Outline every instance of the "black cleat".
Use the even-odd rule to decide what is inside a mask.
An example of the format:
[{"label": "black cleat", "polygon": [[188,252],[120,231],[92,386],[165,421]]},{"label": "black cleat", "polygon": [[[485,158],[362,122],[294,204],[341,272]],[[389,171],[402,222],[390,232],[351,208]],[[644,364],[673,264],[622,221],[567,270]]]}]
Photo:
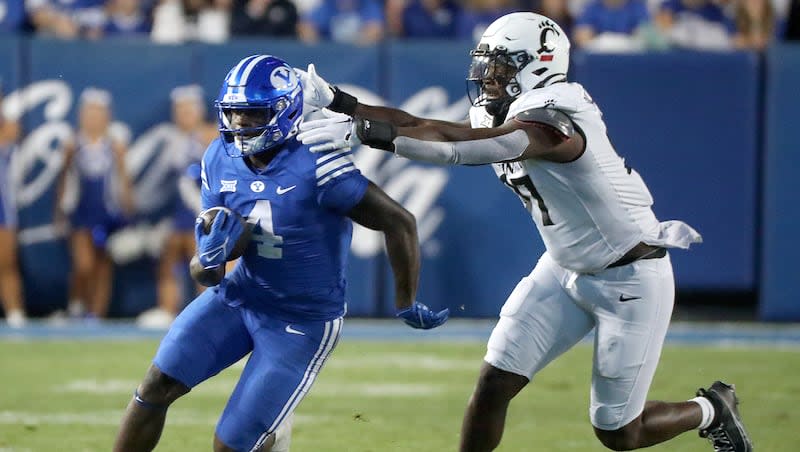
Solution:
[{"label": "black cleat", "polygon": [[700,388],[696,395],[707,398],[715,408],[715,418],[708,428],[700,430],[699,435],[712,443],[715,452],[753,452],[753,447],[738,412],[738,400],[735,394],[735,387],[717,380],[707,389]]}]

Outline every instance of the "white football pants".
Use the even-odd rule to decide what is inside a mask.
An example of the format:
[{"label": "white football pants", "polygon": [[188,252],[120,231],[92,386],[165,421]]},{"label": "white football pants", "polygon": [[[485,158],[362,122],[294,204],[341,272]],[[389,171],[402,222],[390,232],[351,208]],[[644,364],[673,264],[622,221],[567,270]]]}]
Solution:
[{"label": "white football pants", "polygon": [[649,388],[657,366],[673,308],[675,289],[670,257],[640,260],[633,263],[591,274],[579,274],[557,265],[546,252],[531,273],[520,281],[501,309],[500,318],[489,339],[485,361],[494,367],[532,379],[535,374],[554,359],[569,349],[595,328],[590,414],[591,423],[600,430],[616,430],[628,424],[642,413]]}]

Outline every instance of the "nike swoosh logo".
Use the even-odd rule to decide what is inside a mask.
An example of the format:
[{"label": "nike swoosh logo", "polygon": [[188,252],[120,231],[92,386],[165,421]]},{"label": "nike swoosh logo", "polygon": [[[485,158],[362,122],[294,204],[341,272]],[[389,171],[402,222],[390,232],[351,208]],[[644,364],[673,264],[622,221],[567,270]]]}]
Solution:
[{"label": "nike swoosh logo", "polygon": [[208,262],[213,261],[223,252],[223,251],[222,247],[217,249],[203,254],[204,259]]},{"label": "nike swoosh logo", "polygon": [[279,186],[276,190],[277,194],[280,195],[284,194],[296,188],[296,185],[295,185],[288,187],[284,188]]},{"label": "nike swoosh logo", "polygon": [[287,325],[285,329],[286,332],[290,334],[303,335],[305,335],[305,333],[301,331],[294,329],[291,325]]},{"label": "nike swoosh logo", "polygon": [[620,302],[624,302],[634,300],[642,298],[637,296],[631,297],[627,297],[623,295],[620,295],[619,300]]}]

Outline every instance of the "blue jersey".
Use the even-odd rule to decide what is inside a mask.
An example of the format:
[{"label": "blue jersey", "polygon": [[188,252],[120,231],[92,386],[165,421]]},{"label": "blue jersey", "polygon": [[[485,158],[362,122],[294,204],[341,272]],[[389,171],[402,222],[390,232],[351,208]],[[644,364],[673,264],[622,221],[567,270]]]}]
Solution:
[{"label": "blue jersey", "polygon": [[28,12],[32,13],[41,8],[48,8],[67,15],[80,26],[85,27],[102,27],[106,19],[104,8],[105,4],[105,0],[25,0],[25,5]]},{"label": "blue jersey", "polygon": [[733,20],[728,17],[721,6],[710,2],[702,2],[695,8],[689,7],[679,0],[666,0],[660,4],[660,10],[669,12],[676,17],[683,16],[694,16],[699,17],[707,21],[722,24],[731,35],[736,31],[736,26]]},{"label": "blue jersey", "polygon": [[423,0],[413,0],[407,4],[402,14],[404,36],[410,38],[446,38],[451,39],[455,37],[456,18],[461,14],[461,6],[456,2],[449,0],[444,0],[438,5],[434,11],[430,11],[425,5]]},{"label": "blue jersey", "polygon": [[632,34],[641,26],[650,22],[650,16],[646,3],[642,0],[628,0],[620,5],[612,7],[608,7],[602,0],[595,0],[587,5],[584,11],[577,19],[575,25],[591,27],[595,34],[600,34],[608,32],[626,34]]},{"label": "blue jersey", "polygon": [[109,16],[103,26],[103,30],[106,36],[126,36],[145,35],[150,33],[151,29],[151,24],[143,14],[128,16]]},{"label": "blue jersey", "polygon": [[352,232],[352,221],[345,215],[364,197],[369,181],[355,168],[350,150],[327,153],[311,153],[306,146],[294,139],[287,141],[266,168],[261,171],[253,171],[242,158],[232,158],[227,155],[221,141],[217,139],[208,147],[202,162],[202,207],[225,206],[244,216],[254,225],[252,238],[239,264],[220,284],[226,303],[232,306],[246,305],[251,309],[265,312],[287,321],[304,320],[332,320],[344,314],[346,281],[345,272]]},{"label": "blue jersey", "polygon": [[26,20],[26,14],[24,6],[20,0],[0,0],[0,34],[7,32],[13,32],[21,30]]},{"label": "blue jersey", "polygon": [[311,22],[318,30],[321,36],[339,42],[357,42],[360,32],[367,23],[375,23],[384,24],[384,13],[383,2],[372,0],[322,0],[317,6],[305,15],[304,20]]}]

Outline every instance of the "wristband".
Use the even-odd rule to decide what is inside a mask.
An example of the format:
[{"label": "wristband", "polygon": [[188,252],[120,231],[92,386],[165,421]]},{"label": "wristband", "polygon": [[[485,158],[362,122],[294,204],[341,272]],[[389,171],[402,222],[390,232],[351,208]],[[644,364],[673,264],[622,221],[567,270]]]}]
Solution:
[{"label": "wristband", "polygon": [[350,116],[354,115],[358,102],[357,98],[341,90],[337,87],[334,87],[334,97],[330,104],[327,108],[332,111],[346,114]]},{"label": "wristband", "polygon": [[395,126],[391,123],[366,119],[362,118],[355,119],[355,127],[357,136],[362,143],[371,147],[388,151],[394,151],[394,146],[393,141],[397,135]]}]

